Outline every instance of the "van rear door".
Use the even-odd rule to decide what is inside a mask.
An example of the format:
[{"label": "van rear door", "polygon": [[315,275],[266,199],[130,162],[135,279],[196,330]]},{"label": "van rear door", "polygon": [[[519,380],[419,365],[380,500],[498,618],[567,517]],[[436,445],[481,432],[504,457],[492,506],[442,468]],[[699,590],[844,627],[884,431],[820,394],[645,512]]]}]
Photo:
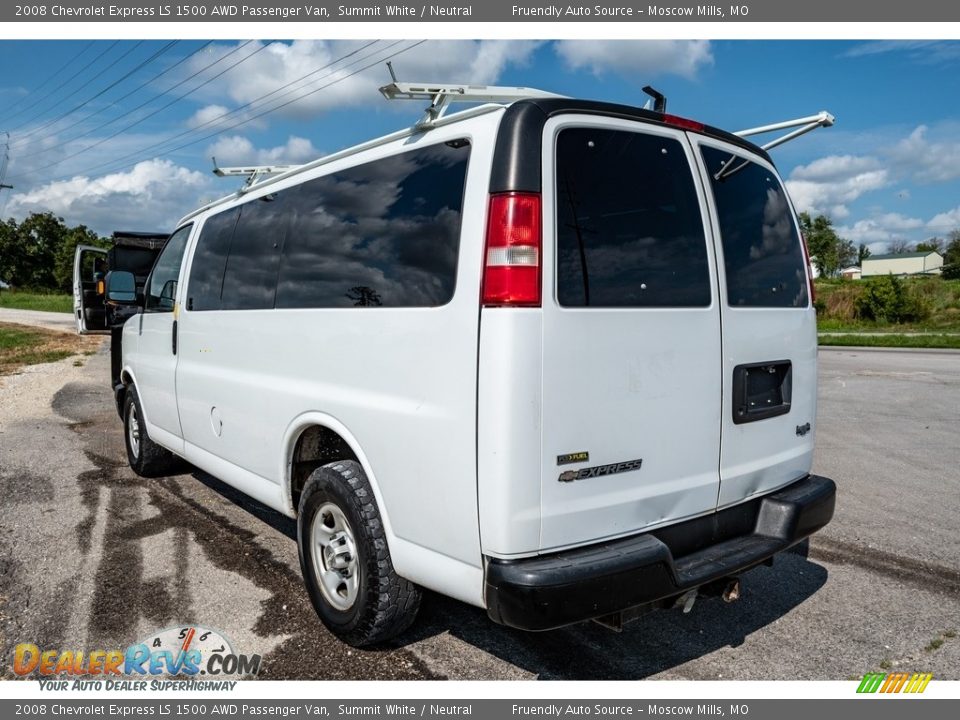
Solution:
[{"label": "van rear door", "polygon": [[711,198],[711,217],[719,263],[723,360],[723,396],[719,507],[734,504],[754,495],[769,492],[806,475],[811,468],[816,407],[816,321],[808,284],[807,264],[795,215],[778,174],[767,160],[738,147],[692,134],[704,183]]},{"label": "van rear door", "polygon": [[716,266],[704,193],[698,178],[692,145],[684,132],[656,125],[590,116],[563,115],[547,121],[543,134],[544,240],[542,444],[541,449],[541,551],[630,534],[646,528],[713,511],[718,499],[721,414],[721,335]]},{"label": "van rear door", "polygon": [[107,270],[107,251],[101,248],[85,245],[78,245],[75,251],[73,280],[74,316],[79,334],[104,334],[109,332],[106,321],[105,306],[105,296],[101,289]]}]

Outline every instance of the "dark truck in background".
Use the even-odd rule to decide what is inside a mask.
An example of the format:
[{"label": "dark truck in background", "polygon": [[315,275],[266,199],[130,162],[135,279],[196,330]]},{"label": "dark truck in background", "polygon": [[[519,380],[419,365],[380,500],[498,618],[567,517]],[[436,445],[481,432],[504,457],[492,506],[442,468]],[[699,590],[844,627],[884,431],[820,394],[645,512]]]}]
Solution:
[{"label": "dark truck in background", "polygon": [[111,387],[116,387],[120,382],[122,347],[122,328],[127,319],[138,312],[137,306],[106,304],[104,291],[107,275],[116,269],[132,273],[136,282],[136,291],[138,295],[142,293],[155,260],[165,245],[169,235],[164,233],[117,231],[112,234],[112,246],[108,249],[86,245],[77,246],[75,254],[74,273],[74,313],[78,334],[111,334]]}]

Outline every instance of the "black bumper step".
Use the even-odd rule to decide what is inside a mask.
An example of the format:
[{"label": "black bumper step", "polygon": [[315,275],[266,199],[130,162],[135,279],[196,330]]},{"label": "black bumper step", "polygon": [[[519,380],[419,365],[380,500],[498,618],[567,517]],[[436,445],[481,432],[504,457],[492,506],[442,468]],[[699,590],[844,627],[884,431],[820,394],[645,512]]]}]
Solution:
[{"label": "black bumper step", "polygon": [[754,567],[827,525],[834,513],[836,484],[828,478],[810,475],[777,492],[704,516],[636,536],[539,557],[517,560],[488,559],[486,574],[486,600],[489,617],[499,623],[524,630],[546,630],[662,600]]}]

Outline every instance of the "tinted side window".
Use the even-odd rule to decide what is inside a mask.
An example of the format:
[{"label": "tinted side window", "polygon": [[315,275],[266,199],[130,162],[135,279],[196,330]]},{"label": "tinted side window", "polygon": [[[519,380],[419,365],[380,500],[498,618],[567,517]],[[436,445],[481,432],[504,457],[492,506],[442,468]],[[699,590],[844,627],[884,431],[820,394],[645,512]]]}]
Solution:
[{"label": "tinted side window", "polygon": [[451,300],[455,286],[463,196],[470,147],[464,141],[419,149],[351,168],[306,183],[290,191],[291,227],[284,247],[276,300],[277,308],[397,307],[440,306]]},{"label": "tinted side window", "polygon": [[758,307],[806,307],[808,303],[806,270],[801,244],[784,190],[776,176],[761,165],[716,148],[702,147],[702,153],[710,177],[719,219],[719,228],[723,249],[729,306]]},{"label": "tinted side window", "polygon": [[710,278],[706,242],[692,171],[681,144],[673,139],[627,131],[590,128],[563,129],[558,136],[556,153],[557,241],[558,250],[557,295],[562,307],[695,307],[711,304]]},{"label": "tinted side window", "polygon": [[193,257],[187,289],[187,309],[192,310],[213,310],[221,308],[221,295],[227,259],[234,231],[241,208],[236,207],[227,211],[208,217],[201,230]]},{"label": "tinted side window", "polygon": [[170,237],[155,264],[151,274],[145,301],[145,310],[155,312],[171,312],[174,308],[177,295],[177,285],[182,261],[191,226],[188,225],[179,229]]},{"label": "tinted side window", "polygon": [[289,220],[288,192],[273,194],[253,200],[239,207],[240,211],[226,263],[221,296],[221,308],[225,310],[256,309],[273,308],[281,250]]}]

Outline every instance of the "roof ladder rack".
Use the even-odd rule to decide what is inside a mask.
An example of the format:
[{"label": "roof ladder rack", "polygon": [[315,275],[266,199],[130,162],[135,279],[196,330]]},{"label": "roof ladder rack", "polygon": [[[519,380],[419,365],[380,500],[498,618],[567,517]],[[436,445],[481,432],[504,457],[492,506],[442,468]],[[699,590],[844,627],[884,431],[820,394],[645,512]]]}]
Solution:
[{"label": "roof ladder rack", "polygon": [[519,100],[537,98],[562,98],[566,96],[537,89],[524,87],[475,85],[452,83],[415,83],[398,81],[391,63],[387,62],[393,82],[379,88],[382,95],[389,100],[402,100],[425,99],[431,102],[416,127],[430,127],[445,114],[451,104],[455,102],[478,103],[511,103]]},{"label": "roof ladder rack", "polygon": [[761,146],[763,150],[769,150],[803,135],[820,127],[829,127],[835,124],[835,117],[827,111],[822,111],[815,115],[781,122],[739,131],[733,134],[742,137],[762,134],[796,127],[797,129],[783,135]]},{"label": "roof ladder rack", "polygon": [[246,176],[246,180],[243,189],[245,190],[256,184],[261,178],[286,172],[301,166],[297,165],[274,165],[252,166],[224,167],[218,166],[215,156],[213,159],[213,173],[219,177]]}]

